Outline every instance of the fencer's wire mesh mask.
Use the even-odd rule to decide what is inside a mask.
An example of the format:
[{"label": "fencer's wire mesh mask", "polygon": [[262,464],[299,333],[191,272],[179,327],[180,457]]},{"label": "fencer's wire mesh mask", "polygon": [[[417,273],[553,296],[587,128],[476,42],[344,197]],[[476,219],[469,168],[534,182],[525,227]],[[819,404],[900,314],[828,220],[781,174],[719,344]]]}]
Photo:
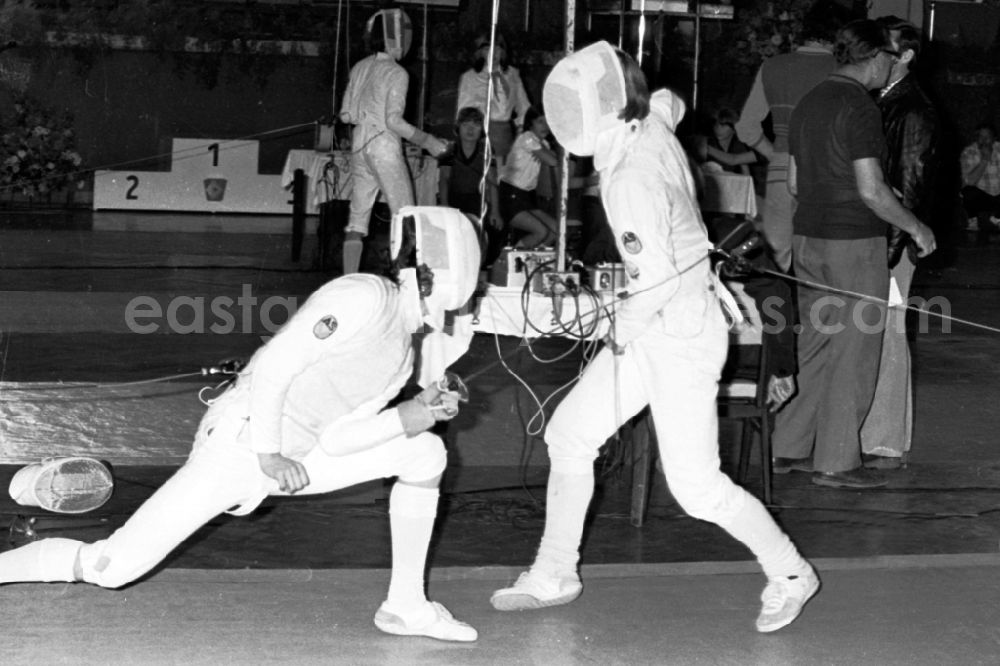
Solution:
[{"label": "fencer's wire mesh mask", "polygon": [[368,20],[366,24],[366,37],[370,40],[374,31],[381,29],[382,31],[385,52],[399,62],[408,52],[412,43],[413,35],[412,25],[408,16],[400,9],[385,9],[374,13]]},{"label": "fencer's wire mesh mask", "polygon": [[543,102],[549,127],[556,139],[571,153],[582,156],[594,155],[597,136],[603,131],[622,123],[619,115],[626,105],[625,81],[620,60],[613,47],[607,41],[600,41],[569,55],[558,62],[546,79],[543,89]]},{"label": "fencer's wire mesh mask", "polygon": [[98,460],[85,457],[65,457],[48,459],[26,466],[17,472],[12,479],[9,488],[10,496],[21,506],[37,506],[57,513],[76,514],[88,512],[100,507],[110,498],[113,492],[113,477],[108,468]]},{"label": "fencer's wire mesh mask", "polygon": [[393,219],[390,230],[390,248],[392,259],[398,265],[409,265],[408,258],[402,254],[410,251],[411,243],[415,246],[417,267],[427,267],[433,274],[433,285],[429,294],[421,292],[428,311],[428,323],[439,331],[443,328],[445,312],[458,309],[465,305],[474,293],[478,280],[480,260],[480,248],[477,232],[471,221],[461,212],[452,208],[408,206],[402,208]]}]

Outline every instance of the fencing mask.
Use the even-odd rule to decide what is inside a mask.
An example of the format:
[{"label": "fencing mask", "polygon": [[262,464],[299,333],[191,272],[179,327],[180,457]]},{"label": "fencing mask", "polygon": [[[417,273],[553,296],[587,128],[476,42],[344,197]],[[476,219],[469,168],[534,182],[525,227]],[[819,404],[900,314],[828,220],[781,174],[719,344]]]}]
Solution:
[{"label": "fencing mask", "polygon": [[113,478],[109,469],[98,460],[86,457],[62,457],[48,459],[28,465],[17,471],[11,480],[9,490],[11,497],[21,506],[34,506],[58,513],[69,514],[85,513],[100,507],[111,497],[113,490]]},{"label": "fencing mask", "polygon": [[601,41],[568,55],[556,64],[545,81],[543,89],[543,104],[550,129],[557,140],[571,153],[582,156],[593,155],[598,134],[624,122],[618,117],[626,105],[626,92],[624,76],[620,60],[614,48],[607,41]]},{"label": "fencing mask", "polygon": [[[472,222],[465,214],[453,208],[409,206],[401,209],[393,219],[390,230],[390,249],[393,262],[407,261],[407,254],[415,249],[415,268],[400,268],[401,282],[419,285],[424,311],[424,321],[433,329],[423,335],[421,342],[418,384],[426,387],[441,377],[445,369],[467,351],[473,332],[471,311],[466,307],[475,291],[479,279],[480,249],[478,234]],[[448,311],[456,313],[446,328],[445,315]]]},{"label": "fencing mask", "polygon": [[412,25],[408,16],[400,9],[385,9],[374,13],[366,23],[366,38],[369,44],[374,31],[378,29],[378,18],[381,17],[381,27],[384,46],[383,50],[397,61],[401,60],[408,52],[412,43],[413,35]]},{"label": "fencing mask", "polygon": [[433,285],[428,291],[422,290],[423,301],[428,311],[424,320],[437,330],[443,328],[445,312],[459,309],[469,301],[478,283],[480,259],[480,247],[477,233],[473,224],[465,214],[453,208],[429,206],[408,206],[402,208],[392,220],[390,232],[390,248],[393,261],[397,261],[408,243],[415,244],[417,266],[427,266],[433,273]]}]

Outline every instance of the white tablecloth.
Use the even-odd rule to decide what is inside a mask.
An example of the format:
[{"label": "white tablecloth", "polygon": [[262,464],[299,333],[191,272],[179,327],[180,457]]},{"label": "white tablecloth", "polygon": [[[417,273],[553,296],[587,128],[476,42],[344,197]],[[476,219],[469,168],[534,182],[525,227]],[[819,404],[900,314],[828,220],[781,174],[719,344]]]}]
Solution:
[{"label": "white tablecloth", "polygon": [[[474,331],[521,337],[536,338],[545,335],[561,337],[575,337],[585,333],[590,340],[599,339],[608,332],[608,318],[600,306],[613,307],[614,295],[609,291],[598,292],[596,297],[582,293],[577,300],[568,295],[562,297],[557,306],[551,297],[532,291],[528,294],[526,303],[522,301],[522,289],[518,287],[509,288],[489,285],[486,293],[478,298],[472,322]],[[599,318],[598,325],[594,327],[595,318]],[[577,318],[578,303],[580,314]]]},{"label": "white tablecloth", "polygon": [[[290,188],[296,170],[301,169],[306,176],[307,206],[307,214],[317,214],[319,205],[331,200],[349,200],[351,191],[352,178],[349,165],[350,153],[346,151],[335,151],[331,153],[324,153],[306,149],[289,150],[283,170],[281,183],[284,188]],[[410,154],[407,158],[413,183],[415,197],[417,205],[436,205],[438,189],[438,165],[436,159],[425,154]]]},{"label": "white tablecloth", "polygon": [[701,208],[704,212],[739,214],[746,215],[752,218],[758,213],[753,181],[750,176],[732,173],[721,173],[703,172],[704,184],[704,195]]}]

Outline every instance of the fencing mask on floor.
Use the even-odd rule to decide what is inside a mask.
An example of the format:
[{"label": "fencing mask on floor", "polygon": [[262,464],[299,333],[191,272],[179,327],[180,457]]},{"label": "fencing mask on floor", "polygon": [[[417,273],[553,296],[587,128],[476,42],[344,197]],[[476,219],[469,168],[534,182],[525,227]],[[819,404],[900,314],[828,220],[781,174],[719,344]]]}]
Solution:
[{"label": "fencing mask on floor", "polygon": [[59,457],[28,465],[16,472],[11,481],[9,488],[10,495],[19,505],[39,507],[58,513],[69,514],[84,513],[99,508],[112,496],[114,482],[110,470],[98,460],[86,457]]}]

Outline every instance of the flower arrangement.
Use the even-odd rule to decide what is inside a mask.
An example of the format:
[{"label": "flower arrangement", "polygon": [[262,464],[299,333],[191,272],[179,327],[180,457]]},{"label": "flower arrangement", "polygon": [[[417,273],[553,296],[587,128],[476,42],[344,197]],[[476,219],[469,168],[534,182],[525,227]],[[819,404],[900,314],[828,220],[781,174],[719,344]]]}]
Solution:
[{"label": "flower arrangement", "polygon": [[736,37],[733,43],[732,56],[746,64],[757,65],[762,60],[777,54],[789,52],[797,46],[802,17],[812,4],[812,0],[772,0],[765,2],[757,2],[742,10],[737,12]]},{"label": "flower arrangement", "polygon": [[80,187],[78,175],[82,159],[76,148],[72,117],[68,113],[56,114],[22,95],[15,98],[12,114],[2,120],[0,138],[0,194],[9,195],[11,191],[17,191],[30,198],[62,189],[71,184]]}]

